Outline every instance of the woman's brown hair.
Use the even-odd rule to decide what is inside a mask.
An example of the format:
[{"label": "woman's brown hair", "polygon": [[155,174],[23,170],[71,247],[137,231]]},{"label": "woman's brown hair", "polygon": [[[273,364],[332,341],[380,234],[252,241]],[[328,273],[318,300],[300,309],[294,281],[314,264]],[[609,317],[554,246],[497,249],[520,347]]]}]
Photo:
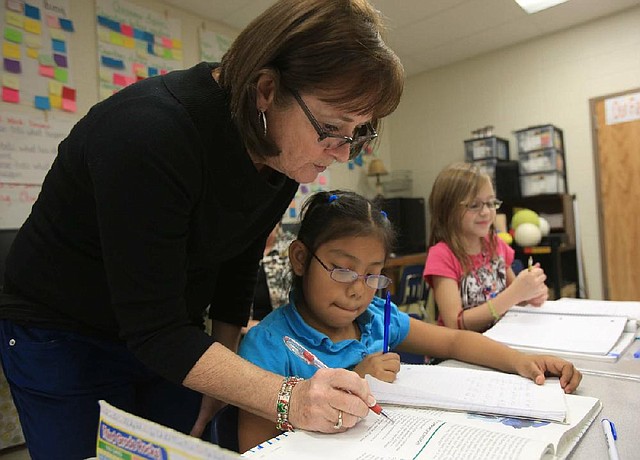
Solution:
[{"label": "woman's brown hair", "polygon": [[[471,163],[458,162],[448,166],[439,173],[433,185],[429,198],[429,216],[430,220],[429,247],[441,242],[445,242],[460,262],[466,274],[471,268],[471,261],[465,250],[461,232],[462,217],[467,210],[463,204],[470,199],[474,199],[482,186],[491,181],[490,177],[482,172],[479,168]],[[484,248],[493,259],[495,255],[495,242],[493,237],[494,229],[493,223],[490,228],[490,237],[488,241],[488,247]]]},{"label": "woman's brown hair", "polygon": [[312,92],[323,101],[347,112],[359,114],[372,114],[372,125],[376,128],[380,119],[393,112],[398,105],[404,84],[403,68],[395,53],[386,45],[381,36],[384,26],[381,14],[365,0],[280,0],[269,8],[242,31],[222,59],[219,83],[229,91],[232,114],[250,152],[261,157],[278,155],[278,148],[263,131],[256,107],[256,82],[261,72],[271,71],[276,80],[276,104],[287,105],[293,100],[289,90]]}]

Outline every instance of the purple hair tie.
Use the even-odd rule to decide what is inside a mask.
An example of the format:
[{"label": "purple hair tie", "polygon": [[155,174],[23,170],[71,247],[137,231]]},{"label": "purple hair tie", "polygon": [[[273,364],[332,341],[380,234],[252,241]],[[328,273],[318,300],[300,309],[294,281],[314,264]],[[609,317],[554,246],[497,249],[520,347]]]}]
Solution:
[{"label": "purple hair tie", "polygon": [[383,217],[388,220],[388,216],[386,212],[383,210],[380,211]]},{"label": "purple hair tie", "polygon": [[339,198],[338,197],[338,196],[334,194],[331,194],[328,199],[328,202],[331,203]]}]

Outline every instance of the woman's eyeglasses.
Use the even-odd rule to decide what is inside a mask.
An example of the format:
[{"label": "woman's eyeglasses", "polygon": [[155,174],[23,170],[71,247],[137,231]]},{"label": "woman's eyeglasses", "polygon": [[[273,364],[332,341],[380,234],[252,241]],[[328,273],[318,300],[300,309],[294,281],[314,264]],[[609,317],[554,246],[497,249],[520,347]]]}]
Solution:
[{"label": "woman's eyeglasses", "polygon": [[391,279],[383,275],[360,275],[354,271],[349,269],[339,268],[329,269],[313,252],[312,255],[329,274],[332,280],[342,283],[352,283],[360,278],[364,278],[365,284],[370,288],[376,290],[386,288],[391,283]]},{"label": "woman's eyeglasses", "polygon": [[376,138],[378,134],[370,123],[366,123],[360,126],[355,129],[352,137],[330,133],[324,129],[313,115],[296,90],[290,90],[296,100],[312,125],[318,135],[318,141],[326,149],[336,149],[346,144],[350,144],[350,149],[349,160],[354,159],[360,152],[367,143]]},{"label": "woman's eyeglasses", "polygon": [[491,200],[487,201],[476,200],[471,202],[462,202],[461,204],[466,207],[467,210],[473,213],[480,212],[485,205],[488,210],[498,210],[504,201],[496,199]]}]

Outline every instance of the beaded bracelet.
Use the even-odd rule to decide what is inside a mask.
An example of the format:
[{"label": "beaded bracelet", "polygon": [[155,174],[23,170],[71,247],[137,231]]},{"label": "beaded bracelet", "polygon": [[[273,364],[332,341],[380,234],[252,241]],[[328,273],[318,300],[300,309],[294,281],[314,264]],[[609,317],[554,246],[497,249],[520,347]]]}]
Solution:
[{"label": "beaded bracelet", "polygon": [[276,429],[283,431],[293,431],[294,429],[288,419],[289,415],[289,402],[293,388],[296,384],[304,380],[304,379],[294,376],[285,378],[283,382],[277,397],[276,408],[277,412]]},{"label": "beaded bracelet", "polygon": [[489,310],[492,316],[497,323],[498,319],[499,321],[501,317],[497,312],[495,308],[490,300],[488,300],[487,303]]}]

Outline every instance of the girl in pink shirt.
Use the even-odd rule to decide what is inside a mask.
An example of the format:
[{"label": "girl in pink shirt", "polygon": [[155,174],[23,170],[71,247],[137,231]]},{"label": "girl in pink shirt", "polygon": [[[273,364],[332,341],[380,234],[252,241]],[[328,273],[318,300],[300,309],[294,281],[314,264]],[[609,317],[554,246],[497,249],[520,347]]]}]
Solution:
[{"label": "girl in pink shirt", "polygon": [[471,163],[454,163],[443,170],[436,179],[429,198],[430,224],[429,250],[423,275],[434,293],[439,312],[439,323],[448,327],[483,332],[491,326],[515,304],[524,303],[539,306],[547,299],[548,293],[545,283],[546,276],[537,263],[531,270],[524,270],[516,277],[511,268],[514,257],[514,250],[496,236],[493,225],[497,210],[502,202],[496,198],[491,179]]}]

